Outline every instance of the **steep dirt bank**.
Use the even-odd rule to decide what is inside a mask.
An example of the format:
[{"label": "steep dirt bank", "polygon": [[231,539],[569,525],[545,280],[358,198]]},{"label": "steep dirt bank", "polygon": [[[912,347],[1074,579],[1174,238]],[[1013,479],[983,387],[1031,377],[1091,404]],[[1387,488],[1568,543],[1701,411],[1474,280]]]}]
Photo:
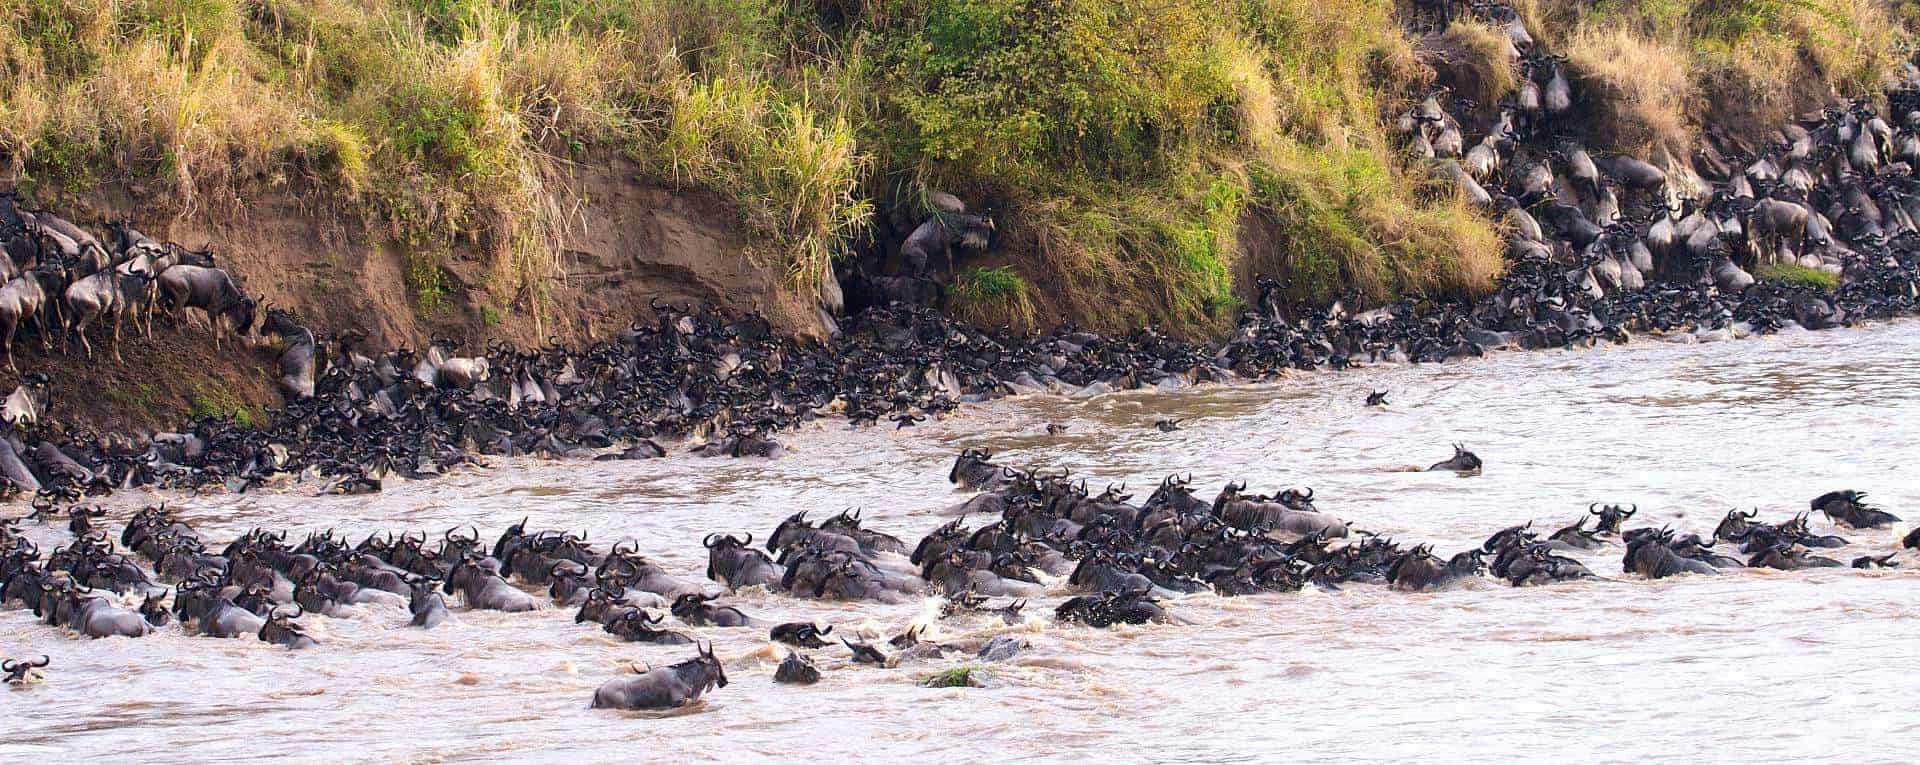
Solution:
[{"label": "steep dirt bank", "polygon": [[[316,332],[364,331],[373,347],[420,346],[438,337],[474,348],[494,340],[530,348],[554,339],[567,344],[589,343],[651,314],[650,300],[703,303],[740,311],[759,310],[784,332],[813,337],[823,331],[809,300],[797,295],[779,267],[758,262],[734,210],[721,199],[704,191],[667,189],[647,180],[634,163],[614,153],[571,164],[566,184],[579,203],[562,250],[565,270],[538,312],[529,297],[494,294],[486,278],[490,264],[483,248],[471,242],[428,254],[410,249],[354,212],[335,208],[297,186],[260,183],[231,203],[186,210],[140,188],[122,185],[31,199],[103,235],[106,221],[127,219],[147,234],[196,248],[211,243],[220,264],[234,274],[244,290],[274,306],[293,309]],[[128,335],[121,364],[105,354],[89,361],[57,349],[48,356],[33,337],[21,339],[20,371],[49,374],[60,421],[88,427],[144,430],[176,425],[198,414],[246,412],[253,416],[279,403],[271,381],[272,351],[264,348],[214,353],[210,338],[199,327],[170,328],[162,321],[152,342]],[[0,370],[0,385],[11,390],[17,375]]]},{"label": "steep dirt bank", "polygon": [[756,264],[734,210],[717,197],[702,191],[666,189],[647,179],[634,163],[616,154],[600,153],[569,166],[565,186],[578,203],[562,251],[566,274],[552,286],[543,311],[532,296],[495,294],[488,283],[489,258],[480,245],[465,241],[446,249],[410,247],[364,219],[363,212],[339,209],[296,185],[257,184],[231,202],[204,209],[184,209],[134,188],[120,187],[34,200],[93,230],[103,231],[107,220],[128,219],[146,233],[191,247],[212,244],[222,266],[233,272],[247,292],[279,307],[292,308],[316,331],[362,330],[376,346],[419,346],[436,336],[464,343],[506,342],[528,346],[554,339],[574,344],[606,335],[647,312],[649,299],[700,301],[737,310],[760,310],[781,329],[806,336],[821,330],[808,302],[790,294],[777,267]]}]

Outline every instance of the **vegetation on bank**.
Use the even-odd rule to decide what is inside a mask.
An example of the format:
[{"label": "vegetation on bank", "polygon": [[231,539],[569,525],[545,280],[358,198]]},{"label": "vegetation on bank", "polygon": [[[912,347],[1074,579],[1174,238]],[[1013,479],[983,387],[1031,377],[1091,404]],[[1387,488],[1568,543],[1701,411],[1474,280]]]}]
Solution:
[{"label": "vegetation on bank", "polygon": [[1594,117],[1604,137],[1622,151],[1651,152],[1663,149],[1677,154],[1708,124],[1731,135],[1754,139],[1829,97],[1864,98],[1877,97],[1909,51],[1903,17],[1907,3],[1876,0],[1525,0],[1520,3],[1539,37],[1568,56],[1576,76],[1599,103]]},{"label": "vegetation on bank", "polygon": [[[114,182],[172,196],[183,209],[216,209],[253,184],[295,184],[367,215],[413,251],[408,280],[423,311],[447,300],[434,255],[457,243],[492,254],[491,311],[539,314],[546,286],[561,274],[557,243],[579,209],[564,184],[565,166],[609,147],[633,158],[659,183],[710,189],[732,202],[757,244],[753,257],[783,264],[804,289],[876,221],[874,202],[908,220],[927,189],[947,190],[997,215],[1003,240],[993,262],[963,270],[955,289],[959,310],[982,322],[1028,324],[1066,317],[1103,330],[1155,321],[1191,333],[1225,325],[1251,272],[1277,273],[1303,298],[1471,292],[1489,287],[1501,264],[1491,224],[1399,159],[1386,119],[1430,79],[1391,4],[1377,0],[1230,0],[1218,3],[1087,0],[0,0],[0,167],[46,196]],[[1582,75],[1617,89],[1622,121],[1662,135],[1694,125],[1695,94],[1737,85],[1765,94],[1801,60],[1848,93],[1870,91],[1897,58],[1898,28],[1873,0],[1531,0],[1530,17],[1554,20],[1546,39],[1566,45]],[[1491,29],[1456,30],[1457,48],[1496,51]],[[1491,67],[1487,88],[1508,91],[1512,73]]]},{"label": "vegetation on bank", "polygon": [[1783,264],[1769,265],[1760,269],[1756,276],[1763,281],[1823,290],[1837,289],[1840,283],[1839,275],[1824,270],[1793,264]]}]

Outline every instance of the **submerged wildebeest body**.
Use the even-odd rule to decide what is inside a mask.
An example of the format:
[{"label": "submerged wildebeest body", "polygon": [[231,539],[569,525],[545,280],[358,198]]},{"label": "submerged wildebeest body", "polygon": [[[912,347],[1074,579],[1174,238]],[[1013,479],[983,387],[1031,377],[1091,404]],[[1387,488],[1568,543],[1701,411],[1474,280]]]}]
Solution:
[{"label": "submerged wildebeest body", "polygon": [[775,682],[783,684],[811,685],[817,683],[821,676],[820,672],[808,658],[794,651],[789,651],[776,670],[774,677]]},{"label": "submerged wildebeest body", "polygon": [[1483,464],[1480,458],[1460,444],[1453,444],[1454,455],[1447,460],[1437,463],[1426,469],[1430,471],[1450,471],[1468,474],[1477,474],[1482,470]]},{"label": "submerged wildebeest body", "polygon": [[773,627],[770,632],[770,639],[776,642],[803,648],[822,648],[828,645],[821,637],[832,633],[832,626],[820,627],[811,623],[785,623]]}]

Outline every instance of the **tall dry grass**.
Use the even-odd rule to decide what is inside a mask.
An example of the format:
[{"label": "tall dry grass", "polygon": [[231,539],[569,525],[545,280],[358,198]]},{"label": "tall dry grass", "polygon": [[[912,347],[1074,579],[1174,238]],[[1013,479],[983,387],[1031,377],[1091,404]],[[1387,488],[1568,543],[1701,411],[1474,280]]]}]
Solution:
[{"label": "tall dry grass", "polygon": [[754,256],[785,265],[801,288],[811,287],[869,208],[853,194],[867,167],[843,107],[791,84],[801,79],[772,58],[776,3],[718,0],[554,0],[537,4],[486,0],[0,0],[0,168],[30,188],[82,191],[108,179],[167,189],[185,212],[232,197],[245,186],[295,181],[371,212],[407,247],[429,252],[463,241],[493,254],[486,286],[501,306],[540,316],[546,295],[564,272],[559,252],[579,205],[566,189],[564,166],[592,146],[620,147],[658,171],[660,181],[710,187],[733,200],[762,247]]},{"label": "tall dry grass", "polygon": [[1526,0],[1520,4],[1536,36],[1569,55],[1576,76],[1598,97],[1601,120],[1621,149],[1638,150],[1657,144],[1678,145],[1709,123],[1734,134],[1755,137],[1771,130],[1796,111],[1836,98],[1872,98],[1879,94],[1905,54],[1910,36],[1890,5],[1872,0],[1637,0],[1594,4],[1572,0]]}]

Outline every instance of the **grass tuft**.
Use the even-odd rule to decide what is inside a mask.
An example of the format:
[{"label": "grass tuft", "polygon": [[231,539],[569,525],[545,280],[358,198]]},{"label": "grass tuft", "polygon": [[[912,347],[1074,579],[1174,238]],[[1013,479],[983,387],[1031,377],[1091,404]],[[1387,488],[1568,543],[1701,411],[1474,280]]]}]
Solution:
[{"label": "grass tuft", "polygon": [[[210,417],[229,420],[241,427],[250,429],[258,426],[259,420],[254,410],[236,394],[214,383],[196,385],[188,400],[189,407],[188,414],[191,419]],[[142,395],[150,395],[149,391],[143,390]]]},{"label": "grass tuft", "polygon": [[1782,263],[1763,267],[1756,275],[1760,280],[1764,281],[1823,290],[1832,290],[1838,288],[1840,281],[1839,276],[1828,271],[1795,264]]},{"label": "grass tuft", "polygon": [[977,680],[974,675],[981,669],[970,665],[963,665],[930,674],[922,678],[920,685],[930,688],[960,688],[977,687]]}]

